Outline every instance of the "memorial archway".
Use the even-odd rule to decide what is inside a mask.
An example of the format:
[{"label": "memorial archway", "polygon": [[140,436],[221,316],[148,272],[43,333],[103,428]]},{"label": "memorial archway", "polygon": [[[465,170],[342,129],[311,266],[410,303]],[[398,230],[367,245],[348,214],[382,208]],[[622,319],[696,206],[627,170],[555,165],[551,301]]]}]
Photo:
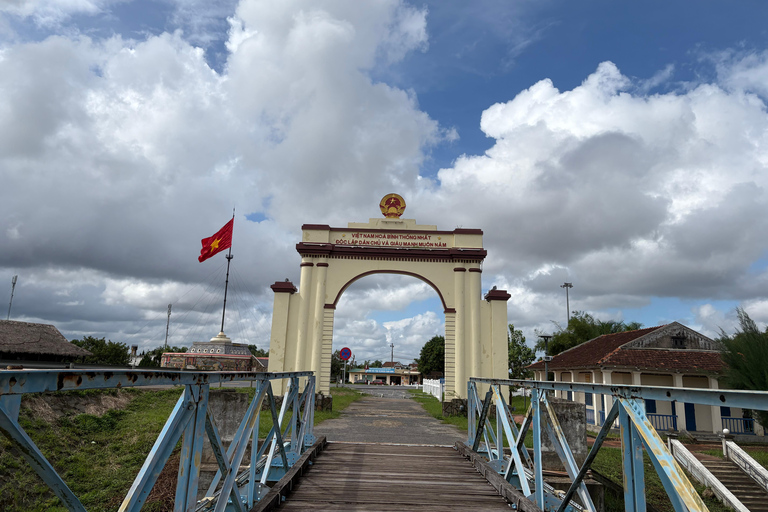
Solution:
[{"label": "memorial archway", "polygon": [[446,398],[466,398],[468,377],[507,378],[507,315],[506,302],[510,296],[503,290],[492,290],[483,297],[481,293],[481,265],[487,253],[482,246],[482,231],[478,229],[458,229],[440,232],[435,225],[417,225],[414,219],[401,219],[385,206],[388,198],[395,197],[404,210],[404,200],[392,193],[382,200],[382,209],[389,217],[372,219],[367,223],[349,223],[346,228],[333,228],[327,225],[305,224],[302,228],[302,241],[296,245],[301,256],[299,289],[290,282],[277,282],[271,287],[275,293],[270,346],[269,370],[273,372],[313,370],[318,376],[318,391],[329,393],[334,317],[336,305],[347,286],[364,276],[381,273],[411,275],[429,284],[441,299],[445,314],[446,366]]}]

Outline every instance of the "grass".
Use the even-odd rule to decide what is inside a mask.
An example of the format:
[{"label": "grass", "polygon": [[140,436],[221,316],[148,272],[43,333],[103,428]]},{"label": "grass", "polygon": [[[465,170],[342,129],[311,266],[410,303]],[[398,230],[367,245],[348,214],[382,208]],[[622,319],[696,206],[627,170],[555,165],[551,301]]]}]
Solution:
[{"label": "grass", "polygon": [[[753,448],[747,445],[740,445],[741,448],[754,459],[758,463],[764,467],[764,468],[768,469],[768,452],[763,447]],[[723,458],[723,454],[722,450],[704,450],[700,452],[703,453]]]},{"label": "grass", "polygon": [[[100,416],[87,414],[64,415],[50,422],[35,415],[22,404],[19,423],[87,509],[97,511],[117,508],[121,500],[115,501],[117,496],[125,495],[177,400],[179,395],[179,390],[147,392],[132,390],[112,390],[104,393],[130,393],[132,398],[128,406],[122,410],[111,410]],[[11,447],[11,443],[4,438],[0,439],[0,508],[7,510],[50,511],[66,510],[20,456]],[[146,510],[156,509],[157,505],[147,501]]]},{"label": "grass", "polygon": [[[644,473],[646,484],[646,499],[648,504],[660,512],[670,512],[674,510],[672,505],[660,479],[647,453],[644,453]],[[591,467],[618,485],[623,486],[623,469],[621,448],[601,447]],[[703,498],[704,502],[711,512],[725,512],[730,510],[715,498]],[[696,483],[689,475],[687,476],[700,496],[706,488]],[[624,510],[623,503],[623,497],[618,497],[621,501],[621,506],[616,510]],[[610,510],[608,506],[608,499],[606,499],[606,510]],[[614,495],[613,500],[617,499]]]},{"label": "grass", "polygon": [[[48,422],[29,408],[23,399],[19,419],[19,423],[83,504],[88,511],[116,510],[121,503],[180,395],[180,388],[159,391],[149,391],[136,389],[56,393],[56,395],[88,396],[100,394],[130,394],[128,406],[120,410],[109,410],[100,416],[88,414],[65,414]],[[64,507],[5,437],[0,436],[0,510],[29,511],[66,511]],[[339,416],[342,410],[362,395],[358,392],[343,388],[332,388],[333,412],[316,412],[314,424]],[[271,413],[263,411],[260,416],[259,433],[263,438],[272,426]],[[163,509],[164,502],[148,500],[142,510],[151,512]],[[254,390],[250,388],[234,388],[252,398]]]}]

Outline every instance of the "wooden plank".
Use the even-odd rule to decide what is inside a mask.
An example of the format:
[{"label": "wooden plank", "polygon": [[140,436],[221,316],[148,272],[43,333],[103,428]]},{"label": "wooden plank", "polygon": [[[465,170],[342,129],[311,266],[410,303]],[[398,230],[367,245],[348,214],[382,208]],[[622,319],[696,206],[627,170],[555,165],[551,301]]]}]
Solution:
[{"label": "wooden plank", "polygon": [[518,510],[522,512],[542,512],[542,510],[494,470],[483,458],[464,443],[457,442],[456,447],[460,454],[468,458],[478,470],[498,492]]},{"label": "wooden plank", "polygon": [[294,502],[290,499],[278,510],[288,512],[295,512],[319,510],[333,512],[380,512],[384,510],[390,511],[441,512],[448,510],[469,510],[500,511],[509,512],[511,508],[505,503],[480,503],[473,501],[457,501],[449,504],[443,503],[420,503],[413,501],[403,506],[392,506],[386,500],[378,503],[353,503],[342,501],[327,501],[320,503],[313,503],[300,501]]},{"label": "wooden plank", "polygon": [[249,512],[261,512],[271,510],[281,504],[284,496],[288,493],[298,479],[309,466],[311,461],[314,460],[327,444],[326,437],[322,435],[310,449],[306,451],[292,467],[288,471]]},{"label": "wooden plank", "polygon": [[509,506],[492,483],[483,478],[454,448],[350,443],[329,443],[302,478],[291,480],[285,489],[293,491],[283,504],[279,505],[279,499],[288,492],[276,492],[278,499],[271,498],[273,506],[279,506],[280,511],[319,510],[337,510],[370,512],[375,510],[435,512],[449,510],[509,510]]}]

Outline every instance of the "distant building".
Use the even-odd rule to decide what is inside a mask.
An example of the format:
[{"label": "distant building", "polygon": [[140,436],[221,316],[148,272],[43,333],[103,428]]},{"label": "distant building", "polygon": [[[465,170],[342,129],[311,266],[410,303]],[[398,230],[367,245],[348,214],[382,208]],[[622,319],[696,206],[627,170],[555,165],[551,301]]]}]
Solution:
[{"label": "distant building", "polygon": [[388,385],[404,385],[419,384],[421,381],[421,374],[415,369],[396,363],[384,363],[383,367],[379,368],[356,368],[348,370],[348,375],[349,383],[358,384],[372,383],[375,381],[382,381],[375,383],[380,383]]},{"label": "distant building", "polygon": [[[559,382],[584,382],[588,383],[719,389],[719,380],[726,368],[720,354],[720,347],[717,342],[679,323],[675,322],[661,326],[600,336],[556,355],[548,364],[550,374]],[[645,400],[646,414],[656,430],[681,430],[719,433],[725,427],[735,434],[760,434],[763,429],[750,418],[744,418],[743,410],[733,407],[720,407],[670,401]],[[586,404],[587,424],[603,425],[606,412],[612,407],[612,396],[588,393],[557,391],[556,396]],[[535,380],[545,380],[544,362],[540,361],[528,366],[535,371]]]},{"label": "distant building", "polygon": [[92,355],[89,351],[70,343],[54,325],[5,320],[0,322],[0,359],[9,360],[42,361],[60,362],[77,360]]},{"label": "distant building", "polygon": [[208,342],[194,342],[191,348],[186,353],[163,353],[161,360],[161,367],[169,368],[211,371],[245,371],[266,372],[268,358],[257,358],[251,354],[247,344],[234,343],[221,331],[219,334]]}]

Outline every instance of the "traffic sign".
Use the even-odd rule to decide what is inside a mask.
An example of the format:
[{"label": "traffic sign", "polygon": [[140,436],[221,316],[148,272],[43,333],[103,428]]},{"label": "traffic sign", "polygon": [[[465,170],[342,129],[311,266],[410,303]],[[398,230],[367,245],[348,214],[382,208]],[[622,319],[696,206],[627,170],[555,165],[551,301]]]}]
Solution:
[{"label": "traffic sign", "polygon": [[350,349],[346,347],[340,350],[340,358],[345,361],[349,360],[351,358],[352,354],[351,349]]}]

